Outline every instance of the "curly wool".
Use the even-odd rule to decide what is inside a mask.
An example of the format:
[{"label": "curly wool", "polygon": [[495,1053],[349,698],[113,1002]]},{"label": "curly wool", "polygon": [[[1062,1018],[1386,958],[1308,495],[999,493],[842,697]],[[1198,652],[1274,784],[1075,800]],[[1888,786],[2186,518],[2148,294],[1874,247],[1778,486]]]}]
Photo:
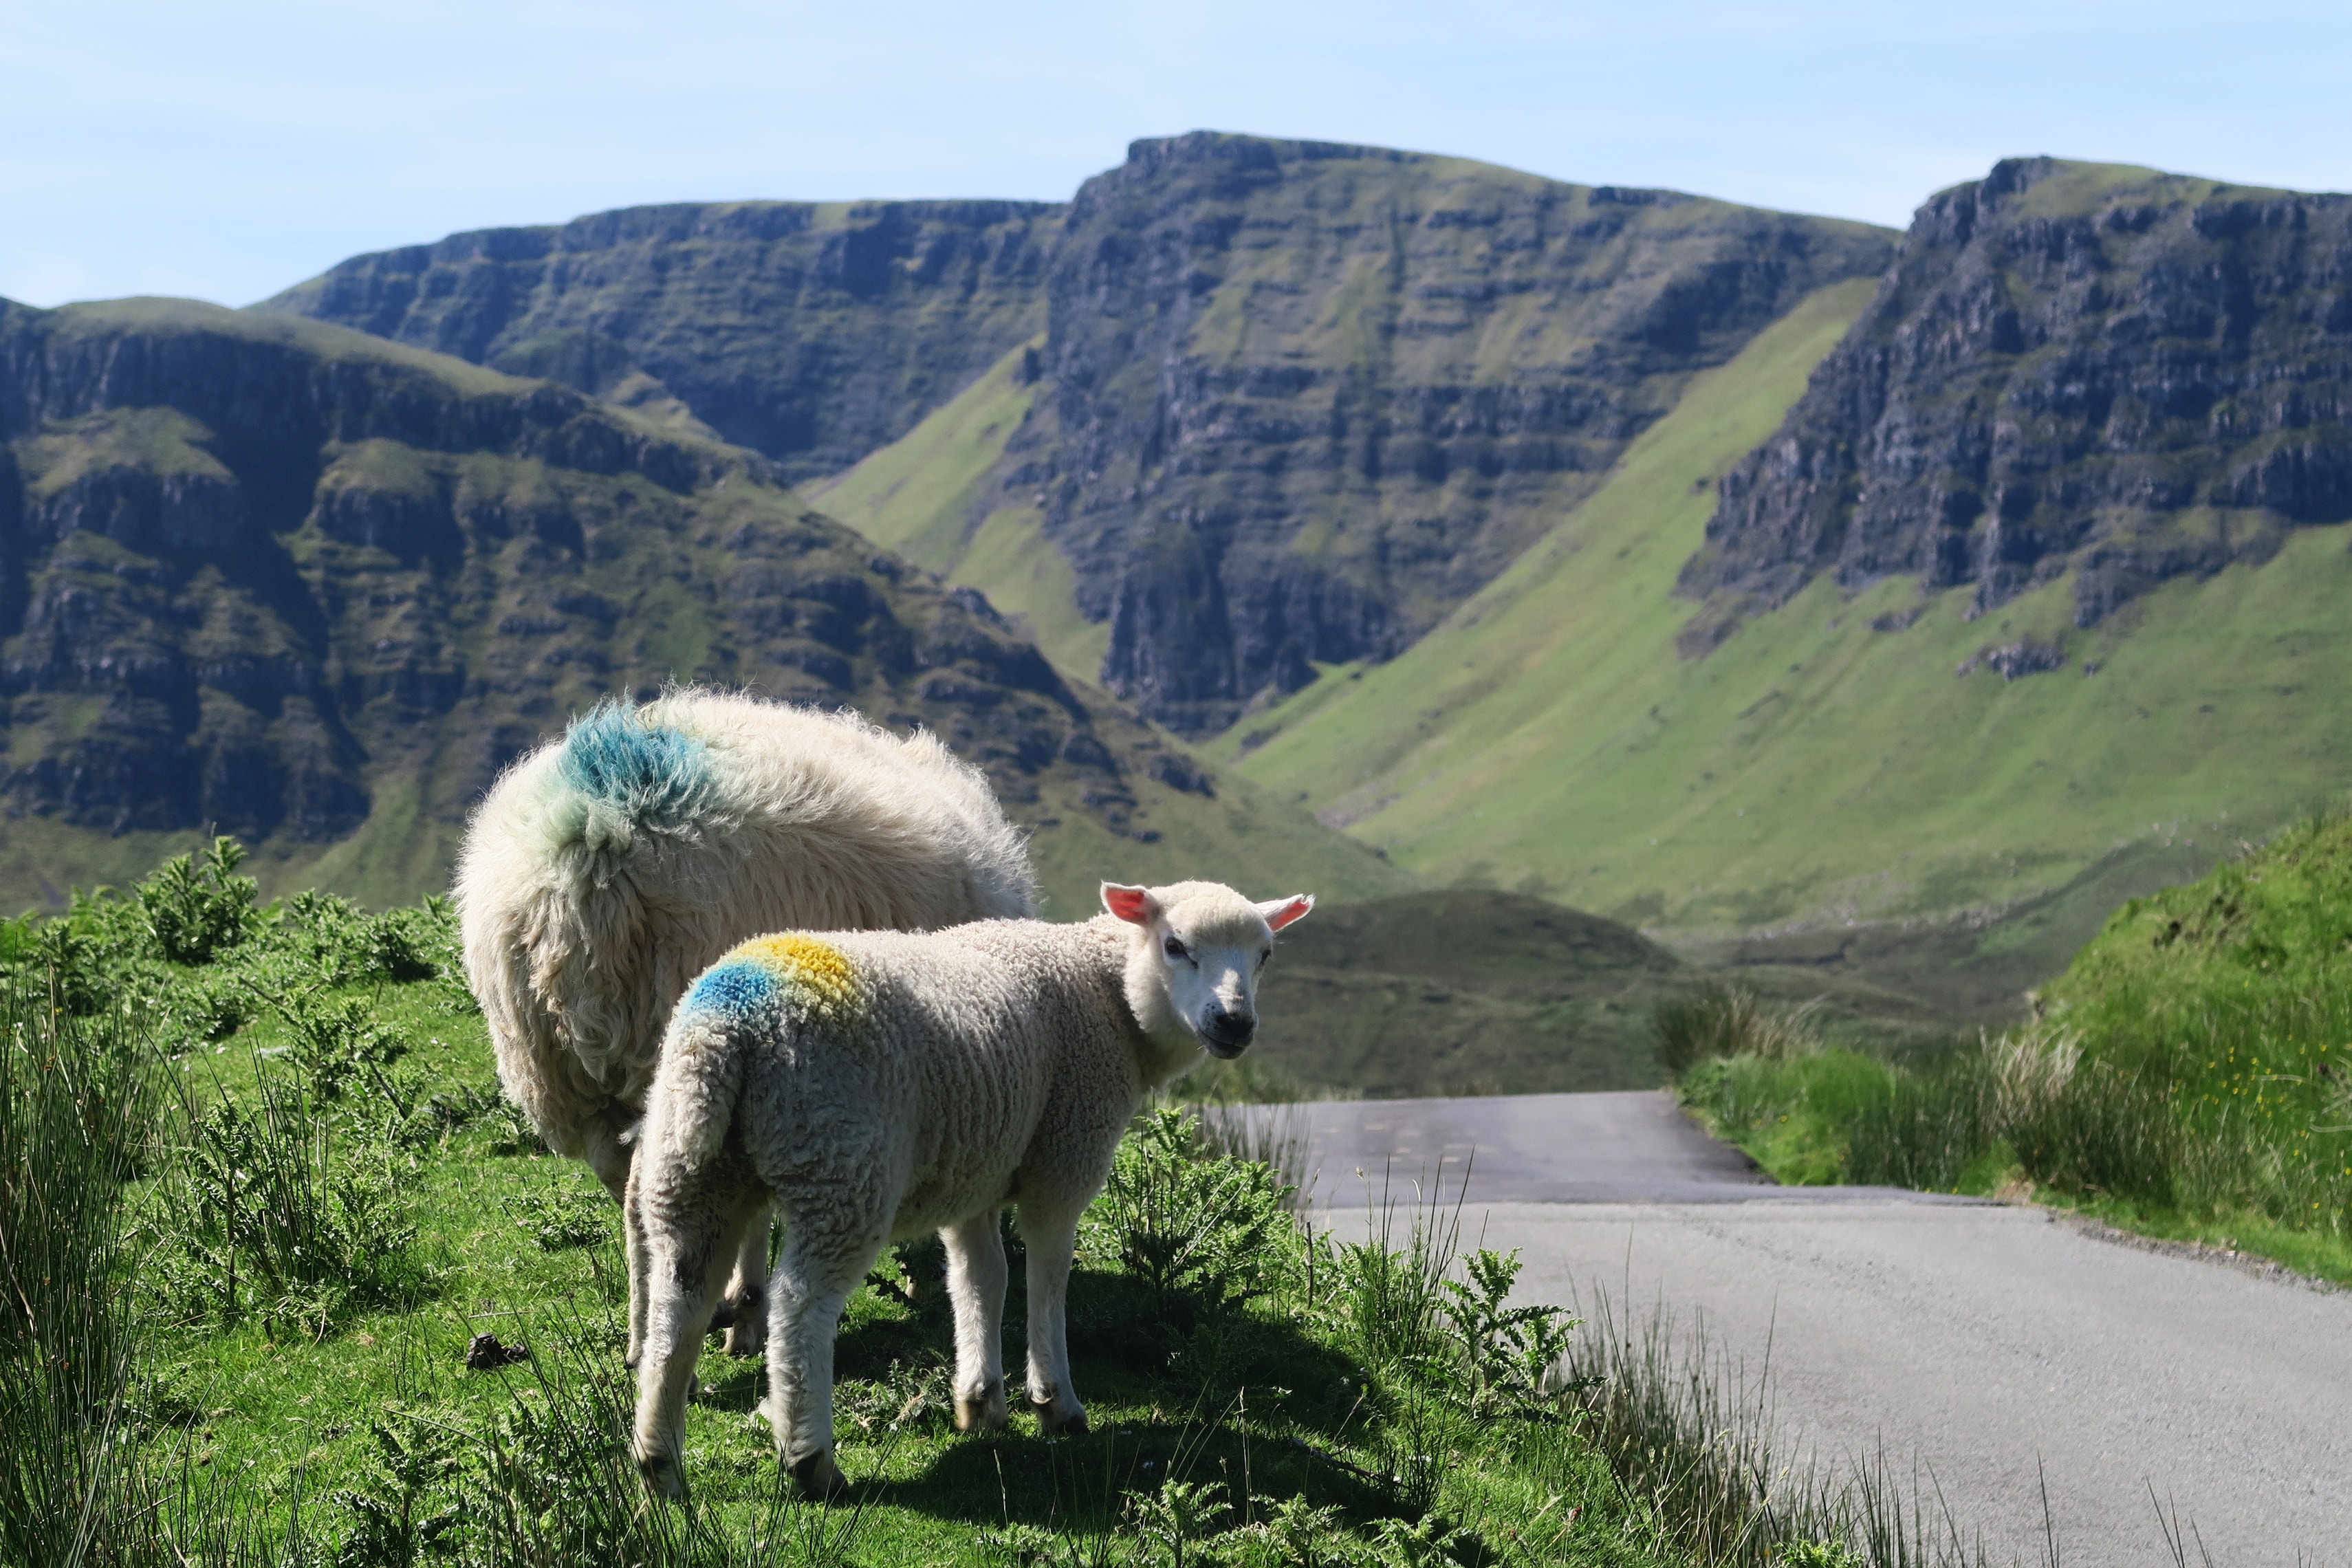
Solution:
[{"label": "curly wool", "polygon": [[590,1160],[616,1191],[628,1165],[623,1135],[641,1113],[671,1007],[690,979],[730,947],[758,933],[793,927],[929,929],[1034,911],[1034,884],[1021,834],[1005,819],[984,778],[926,732],[901,740],[859,718],[689,688],[642,705],[604,704],[506,771],[473,816],[455,879],[468,974],[488,1020],[503,1086],[555,1150]]}]

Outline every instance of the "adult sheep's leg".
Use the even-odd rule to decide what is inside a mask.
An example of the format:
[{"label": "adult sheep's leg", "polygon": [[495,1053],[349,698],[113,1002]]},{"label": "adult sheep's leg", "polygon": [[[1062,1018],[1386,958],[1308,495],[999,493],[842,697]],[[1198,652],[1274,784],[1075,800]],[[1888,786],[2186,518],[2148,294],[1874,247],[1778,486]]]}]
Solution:
[{"label": "adult sheep's leg", "polygon": [[992,1209],[944,1228],[940,1233],[947,1249],[948,1285],[953,1310],[956,1349],[955,1425],[959,1430],[1002,1429],[1007,1422],[1001,1328],[1007,1275],[1000,1210]]},{"label": "adult sheep's leg", "polygon": [[1018,1213],[1026,1255],[1029,1398],[1045,1434],[1083,1434],[1087,1428],[1085,1411],[1072,1386],[1066,1341],[1066,1309],[1076,1226],[1084,1205],[1062,1205],[1024,1200]]},{"label": "adult sheep's leg", "polygon": [[731,1356],[747,1357],[758,1354],[765,1344],[768,1321],[766,1304],[769,1247],[772,1226],[772,1214],[764,1209],[758,1221],[746,1229],[725,1294],[724,1308],[729,1317],[725,1350]]},{"label": "adult sheep's leg", "polygon": [[683,1499],[688,1489],[682,1468],[684,1407],[711,1307],[739,1249],[742,1229],[767,1210],[763,1192],[721,1174],[679,1177],[667,1171],[641,1169],[627,1205],[638,1228],[645,1315],[633,1447],[639,1468],[660,1495]]}]

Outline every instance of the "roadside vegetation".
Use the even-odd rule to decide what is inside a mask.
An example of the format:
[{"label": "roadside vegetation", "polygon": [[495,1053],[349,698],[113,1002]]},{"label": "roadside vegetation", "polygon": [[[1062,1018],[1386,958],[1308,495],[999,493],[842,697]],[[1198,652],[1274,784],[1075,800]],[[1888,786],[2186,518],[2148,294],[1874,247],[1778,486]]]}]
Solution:
[{"label": "roadside vegetation", "polygon": [[1003,1435],[952,1432],[942,1264],[935,1244],[889,1254],[851,1307],[840,1348],[840,1453],[854,1489],[830,1507],[787,1496],[754,1408],[761,1366],[709,1352],[688,1423],[691,1509],[651,1504],[627,1457],[623,1272],[613,1210],[583,1168],[549,1155],[497,1094],[483,1025],[456,971],[452,913],[440,902],[376,913],[315,893],[263,906],[226,839],[118,894],[79,896],[65,917],[0,922],[0,1563],[407,1568],[411,1565],[840,1563],[1376,1565],[1843,1562],[1850,1514],[1764,1505],[1745,1457],[1713,1441],[1704,1407],[1674,1405],[1700,1384],[1587,1342],[1567,1312],[1511,1299],[1517,1258],[1456,1247],[1455,1222],[1437,1208],[1387,1211],[1325,1233],[1303,1225],[1283,1169],[1297,1147],[1277,1136],[1237,1149],[1234,1121],[1169,1105],[1140,1118],[1083,1231],[1070,1331],[1094,1434],[1047,1442],[1024,1415]]},{"label": "roadside vegetation", "polygon": [[2038,994],[2032,1025],[1897,1056],[1824,1046],[1803,1019],[1728,989],[1658,1009],[1657,1047],[1683,1100],[1785,1182],[1872,1184],[2039,1198],[2149,1235],[2267,1257],[2310,1275],[2352,1284],[2352,814],[2320,814],[2223,864],[2203,879],[2123,905],[2061,976]]}]

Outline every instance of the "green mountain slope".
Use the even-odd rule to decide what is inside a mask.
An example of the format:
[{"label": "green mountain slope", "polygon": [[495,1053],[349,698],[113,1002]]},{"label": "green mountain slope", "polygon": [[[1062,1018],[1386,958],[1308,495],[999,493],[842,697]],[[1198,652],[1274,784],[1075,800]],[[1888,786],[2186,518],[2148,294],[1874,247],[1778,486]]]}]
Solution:
[{"label": "green mountain slope", "polygon": [[[1433,880],[1484,880],[1682,932],[1822,926],[2003,910],[2128,860],[2131,875],[2100,884],[2119,897],[2178,874],[2173,854],[2197,855],[2339,785],[2352,759],[2352,729],[2331,697],[2352,673],[2350,528],[2300,529],[2270,562],[2167,583],[2085,633],[2072,631],[2072,582],[2058,577],[1975,619],[1965,592],[1921,599],[1912,579],[1889,577],[1849,599],[1826,579],[1741,626],[1703,661],[1678,658],[1675,642],[1692,609],[1669,598],[1677,571],[1701,542],[1715,479],[1768,435],[1871,290],[1851,283],[1817,294],[1692,390],[1629,450],[1605,487],[1418,646],[1385,667],[1339,669],[1211,749],[1280,795],[1306,803]],[[2064,668],[2029,676],[2020,647],[2059,646]]]},{"label": "green mountain slope", "polygon": [[1007,496],[987,482],[1035,400],[1034,346],[1026,345],[1009,353],[980,379],[902,438],[871,454],[837,479],[806,489],[814,501],[866,536],[956,583],[978,588],[1001,610],[1015,615],[1063,672],[1089,680],[1100,668],[1108,640],[1108,626],[1087,621],[1077,606],[1076,576],[1065,557],[1042,537],[1043,510],[1031,500]]},{"label": "green mountain slope", "polygon": [[1099,689],[1068,683],[978,595],[948,587],[807,508],[763,459],[542,381],[520,380],[334,326],[181,301],[135,300],[47,311],[0,303],[0,903],[58,902],[68,885],[116,880],[215,827],[250,839],[272,889],[319,883],[376,900],[409,898],[441,886],[466,810],[506,763],[600,698],[647,694],[672,679],[726,683],[934,730],[986,770],[1014,816],[1031,826],[1057,911],[1091,908],[1097,879],[1277,878],[1345,899],[1411,885],[1375,854],[1245,785],[1222,783]]}]

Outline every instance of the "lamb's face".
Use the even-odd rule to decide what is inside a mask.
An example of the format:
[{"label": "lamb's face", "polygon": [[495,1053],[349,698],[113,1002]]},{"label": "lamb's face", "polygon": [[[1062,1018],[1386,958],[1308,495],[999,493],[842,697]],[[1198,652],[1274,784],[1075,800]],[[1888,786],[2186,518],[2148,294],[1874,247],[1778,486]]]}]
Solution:
[{"label": "lamb's face", "polygon": [[1256,904],[1220,883],[1184,883],[1156,889],[1105,883],[1101,893],[1106,910],[1139,930],[1129,969],[1129,997],[1147,1030],[1157,1033],[1170,1024],[1180,1026],[1221,1060],[1236,1058],[1252,1043],[1256,1025],[1255,985],[1273,949],[1273,933],[1306,914],[1314,904],[1308,894]]}]

